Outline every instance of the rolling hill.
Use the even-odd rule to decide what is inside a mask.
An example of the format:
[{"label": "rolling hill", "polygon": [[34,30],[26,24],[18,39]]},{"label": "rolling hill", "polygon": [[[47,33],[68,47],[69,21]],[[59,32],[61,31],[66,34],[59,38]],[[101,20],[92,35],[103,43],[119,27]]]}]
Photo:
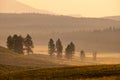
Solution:
[{"label": "rolling hill", "polygon": [[[105,29],[110,27],[119,28],[120,28],[120,21],[113,20],[109,19],[97,18],[77,18],[66,16],[49,15],[43,14],[4,14],[1,13],[0,16],[0,30],[2,39],[0,41],[1,45],[5,46],[6,44],[6,39],[9,34],[19,34],[24,36],[29,33],[33,38],[35,46],[47,46],[47,45],[49,38],[53,38],[56,40],[57,38],[61,38],[63,42],[64,46],[65,46],[71,41],[75,42],[78,52],[81,49],[85,49],[86,51],[95,50],[104,52],[120,52],[119,48],[119,44],[120,38],[118,37],[120,32],[118,31],[113,32],[115,31],[105,32],[107,31],[101,32],[90,32],[93,30]],[[82,31],[84,32],[79,32]]]},{"label": "rolling hill", "polygon": [[[49,56],[41,55],[34,55],[36,56],[32,55],[27,56],[15,53],[5,48],[1,47],[0,48],[0,65],[4,65],[2,66],[6,65],[15,66],[19,68],[23,68],[22,67],[30,69],[28,68],[35,68],[39,67],[40,68],[52,67],[59,66],[63,66],[59,64],[54,62],[52,60],[51,61]],[[0,67],[0,69],[4,69],[2,68]]]},{"label": "rolling hill", "polygon": [[[25,32],[44,32],[44,34],[47,29],[47,33],[50,32],[68,32],[82,30],[87,30],[102,29],[110,27],[120,27],[120,21],[110,20],[110,19],[94,18],[77,18],[66,16],[57,16],[53,15],[39,14],[0,14],[0,25],[1,23],[0,27],[2,30],[2,31],[6,32],[3,30],[10,29],[7,31],[12,32],[16,31],[20,32],[18,31]],[[25,29],[26,27],[27,31],[23,29]]]}]

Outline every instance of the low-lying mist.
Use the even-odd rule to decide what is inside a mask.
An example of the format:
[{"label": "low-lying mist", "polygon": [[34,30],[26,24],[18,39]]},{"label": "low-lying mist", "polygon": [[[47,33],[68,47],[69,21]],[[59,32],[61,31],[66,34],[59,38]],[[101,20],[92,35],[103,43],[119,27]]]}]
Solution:
[{"label": "low-lying mist", "polygon": [[[75,43],[76,49],[77,52],[83,50],[85,50],[87,52],[95,51],[100,52],[114,52],[112,53],[120,52],[119,45],[120,47],[119,42],[120,44],[120,39],[119,37],[120,31],[110,31],[94,32],[89,32],[91,31],[86,32],[82,31],[84,32],[78,31],[74,31],[72,32],[57,33],[53,33],[55,32],[49,34],[48,32],[47,34],[47,32],[43,34],[44,33],[37,33],[33,32],[33,34],[31,31],[30,35],[32,36],[35,47],[35,50],[39,48],[40,51],[41,49],[41,51],[45,49],[46,50],[47,50],[48,42],[50,38],[53,38],[54,42],[59,38],[61,39],[62,43],[64,48],[66,48],[67,44],[72,41],[73,42]],[[11,33],[3,32],[5,33],[1,33],[1,39],[0,41],[1,45],[6,46],[6,42],[8,35],[12,35],[14,33],[9,34]],[[21,35],[26,36],[26,34],[25,33],[21,33],[15,32]]]}]

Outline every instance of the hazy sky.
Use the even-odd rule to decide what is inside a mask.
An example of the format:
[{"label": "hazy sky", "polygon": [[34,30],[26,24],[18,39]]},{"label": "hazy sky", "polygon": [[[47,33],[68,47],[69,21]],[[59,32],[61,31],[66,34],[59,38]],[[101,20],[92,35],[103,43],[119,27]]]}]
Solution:
[{"label": "hazy sky", "polygon": [[87,17],[98,17],[109,16],[120,15],[120,0],[18,0],[24,3],[32,6],[33,7],[46,10],[50,11],[54,13],[68,15],[72,15],[79,16],[81,15]]}]

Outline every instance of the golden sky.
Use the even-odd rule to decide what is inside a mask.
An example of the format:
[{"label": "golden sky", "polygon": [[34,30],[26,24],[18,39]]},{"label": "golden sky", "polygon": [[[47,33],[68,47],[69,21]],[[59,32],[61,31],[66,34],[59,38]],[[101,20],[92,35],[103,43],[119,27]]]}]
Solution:
[{"label": "golden sky", "polygon": [[77,16],[81,16],[79,15],[86,17],[98,17],[109,16],[120,15],[120,0],[17,0],[20,1],[35,8],[37,8],[49,11],[57,14],[70,15]]}]

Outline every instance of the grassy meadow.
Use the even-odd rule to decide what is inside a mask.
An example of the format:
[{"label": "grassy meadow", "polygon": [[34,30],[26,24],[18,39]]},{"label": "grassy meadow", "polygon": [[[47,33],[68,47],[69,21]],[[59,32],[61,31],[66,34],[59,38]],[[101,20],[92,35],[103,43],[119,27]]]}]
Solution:
[{"label": "grassy meadow", "polygon": [[12,71],[8,69],[11,69],[11,66],[10,68],[6,68],[10,71],[9,72],[5,72],[0,74],[0,80],[106,80],[104,79],[111,80],[118,80],[120,79],[119,75],[120,77],[120,65],[96,65],[92,66],[77,66],[65,67],[61,67],[47,68],[41,69],[37,68],[25,70],[25,69],[17,71],[18,70],[14,70]]},{"label": "grassy meadow", "polygon": [[[80,62],[80,61],[75,62],[76,60],[73,59],[72,61],[70,60],[64,60],[66,59],[59,60],[54,57],[52,58],[48,57],[50,56],[44,55],[35,54],[33,55],[23,55],[17,54],[5,48],[1,47],[0,48],[0,80],[120,80],[120,64],[97,64],[93,62],[92,59],[87,58],[89,59],[85,61],[84,62]],[[86,61],[90,61],[88,60],[91,60],[89,63],[87,62]],[[61,63],[63,64],[60,64]],[[67,63],[69,64],[66,64]],[[76,65],[77,64],[79,65]]]}]

